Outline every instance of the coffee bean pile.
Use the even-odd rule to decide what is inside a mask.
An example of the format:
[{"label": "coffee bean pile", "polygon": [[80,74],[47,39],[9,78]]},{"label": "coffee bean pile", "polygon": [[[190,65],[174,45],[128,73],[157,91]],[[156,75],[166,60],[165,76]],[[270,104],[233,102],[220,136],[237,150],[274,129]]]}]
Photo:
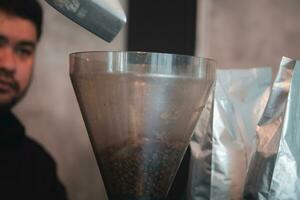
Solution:
[{"label": "coffee bean pile", "polygon": [[100,167],[101,172],[110,200],[163,200],[166,196],[170,185],[175,175],[185,149],[186,145],[178,142],[174,143],[155,140],[140,139],[139,141],[127,141],[121,144],[109,147],[101,151],[97,159]]}]

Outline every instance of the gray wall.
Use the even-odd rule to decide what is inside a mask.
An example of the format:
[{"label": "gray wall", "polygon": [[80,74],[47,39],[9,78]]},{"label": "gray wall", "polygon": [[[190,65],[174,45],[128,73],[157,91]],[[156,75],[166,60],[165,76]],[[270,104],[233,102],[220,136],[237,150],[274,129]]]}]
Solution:
[{"label": "gray wall", "polygon": [[300,58],[300,0],[198,0],[199,11],[198,14],[198,28],[197,55],[211,57],[216,59],[220,67],[233,67],[270,66],[274,67],[278,66],[282,56],[288,56],[296,58]]},{"label": "gray wall", "polygon": [[[43,1],[41,1],[45,11],[44,34],[38,48],[33,81],[30,89],[24,100],[16,107],[15,112],[25,124],[29,135],[37,140],[44,145],[47,150],[51,153],[57,162],[58,166],[58,172],[68,191],[70,199],[75,200],[99,200],[104,199],[104,190],[91,147],[81,115],[69,78],[69,66],[68,55],[72,52],[90,50],[125,50],[125,31],[119,34],[117,38],[110,44],[103,41],[64,17]],[[125,0],[121,1],[125,4]]]},{"label": "gray wall", "polygon": [[[106,43],[68,20],[41,1],[45,10],[45,21],[44,34],[38,49],[37,59],[32,86],[27,96],[15,110],[18,115],[26,125],[29,135],[41,142],[57,161],[59,174],[65,185],[72,200],[98,200],[105,199],[105,193],[90,144],[69,78],[68,54],[75,51],[94,50],[124,50],[126,33],[122,32],[111,44]],[[197,55],[216,58],[219,66],[231,67],[236,66],[242,67],[261,66],[277,66],[283,55],[300,58],[300,28],[299,24],[300,16],[300,0],[198,0],[199,11],[198,16],[198,26]],[[120,0],[125,4],[126,0]]]}]

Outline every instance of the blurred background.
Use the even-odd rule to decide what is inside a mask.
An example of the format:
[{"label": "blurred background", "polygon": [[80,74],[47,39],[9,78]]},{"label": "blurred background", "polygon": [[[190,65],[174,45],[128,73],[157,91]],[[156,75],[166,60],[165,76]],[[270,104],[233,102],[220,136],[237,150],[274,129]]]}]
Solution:
[{"label": "blurred background", "polygon": [[132,0],[120,0],[128,16],[128,24],[112,43],[107,43],[67,19],[47,4],[41,0],[44,11],[44,33],[38,48],[33,83],[25,99],[16,107],[15,112],[25,124],[28,134],[42,144],[53,156],[57,163],[59,175],[67,190],[71,200],[102,200],[106,199],[104,187],[97,166],[69,77],[69,53],[78,51],[97,50],[107,51],[112,50],[129,50],[154,51],[186,54],[214,58],[220,68],[227,68],[236,67],[243,68],[269,66],[273,68],[275,73],[282,56],[288,56],[300,59],[300,0],[251,0],[154,0],[150,1]]}]

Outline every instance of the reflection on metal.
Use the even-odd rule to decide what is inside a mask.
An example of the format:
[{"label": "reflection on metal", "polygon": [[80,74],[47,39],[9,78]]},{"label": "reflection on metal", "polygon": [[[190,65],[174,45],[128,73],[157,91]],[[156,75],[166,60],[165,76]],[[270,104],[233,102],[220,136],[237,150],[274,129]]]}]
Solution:
[{"label": "reflection on metal", "polygon": [[245,199],[273,200],[274,199],[288,199],[297,200],[300,198],[299,191],[299,175],[298,175],[300,147],[298,142],[300,138],[299,135],[300,131],[299,122],[300,124],[299,111],[300,106],[299,95],[300,94],[299,87],[300,83],[299,74],[300,66],[296,67],[296,61],[292,59],[283,57],[277,76],[273,85],[271,94],[262,117],[259,122],[256,130],[257,138],[257,147],[256,152],[253,157],[249,171],[248,178],[245,190]]}]

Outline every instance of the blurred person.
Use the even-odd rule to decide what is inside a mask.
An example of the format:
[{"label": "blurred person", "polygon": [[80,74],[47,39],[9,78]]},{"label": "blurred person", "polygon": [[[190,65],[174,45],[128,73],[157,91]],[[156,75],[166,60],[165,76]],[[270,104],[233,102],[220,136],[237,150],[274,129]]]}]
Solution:
[{"label": "blurred person", "polygon": [[37,0],[0,0],[0,199],[7,200],[23,199],[27,200],[66,200],[67,196],[64,188],[57,176],[55,162],[42,146],[32,139],[25,135],[25,130],[22,124],[14,115],[11,110],[23,97],[26,93],[31,81],[34,61],[36,50],[36,46],[40,38],[42,30],[42,9]]}]

